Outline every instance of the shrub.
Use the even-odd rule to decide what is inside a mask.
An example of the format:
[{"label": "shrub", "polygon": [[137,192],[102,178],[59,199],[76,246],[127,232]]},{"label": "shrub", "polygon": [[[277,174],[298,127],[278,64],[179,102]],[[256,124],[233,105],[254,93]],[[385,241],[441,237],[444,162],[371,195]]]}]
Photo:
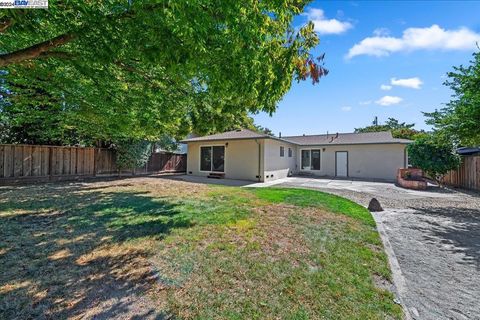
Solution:
[{"label": "shrub", "polygon": [[152,145],[150,142],[143,140],[133,140],[129,139],[120,141],[115,144],[116,148],[116,163],[119,170],[126,169],[132,169],[133,171],[137,168],[144,166],[147,162],[151,154],[152,150]]},{"label": "shrub", "polygon": [[427,175],[438,183],[440,183],[442,177],[448,172],[457,168],[460,164],[460,156],[455,151],[453,144],[439,142],[430,137],[425,137],[417,140],[408,146],[409,158],[409,162],[415,167],[421,168]]}]

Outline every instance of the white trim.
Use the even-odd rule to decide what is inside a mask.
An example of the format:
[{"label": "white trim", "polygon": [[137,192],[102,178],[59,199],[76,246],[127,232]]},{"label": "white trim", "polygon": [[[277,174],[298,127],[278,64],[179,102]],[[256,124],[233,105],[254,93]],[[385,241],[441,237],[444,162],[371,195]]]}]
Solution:
[{"label": "white trim", "polygon": [[[318,148],[313,147],[315,148],[300,148],[300,163],[299,170],[302,171],[307,171],[320,172],[322,169],[322,159],[323,159],[322,155],[323,151],[322,148]],[[319,151],[320,159],[320,168],[318,169],[312,169],[312,150],[317,150]],[[303,167],[302,151],[305,151],[303,150],[308,150],[310,154],[309,159],[310,162],[309,163],[308,169],[301,168]]]},{"label": "white trim", "polygon": [[[213,144],[199,145],[199,157],[198,170],[199,172],[208,173],[226,173],[226,159],[227,147],[225,143],[221,144]],[[211,171],[213,170],[207,171],[201,170],[201,160],[202,162],[201,153],[201,148],[204,147],[210,147],[211,149],[212,154],[211,155],[211,168],[212,170],[213,162],[213,148],[211,148],[215,146],[223,146],[224,148],[224,170],[222,171]]]}]

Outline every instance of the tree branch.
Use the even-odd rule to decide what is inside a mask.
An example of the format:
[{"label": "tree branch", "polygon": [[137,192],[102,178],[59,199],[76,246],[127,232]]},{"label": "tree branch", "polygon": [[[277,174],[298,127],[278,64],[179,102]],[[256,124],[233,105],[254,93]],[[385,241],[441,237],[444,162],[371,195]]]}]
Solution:
[{"label": "tree branch", "polygon": [[14,52],[4,54],[0,54],[0,67],[4,67],[12,64],[21,62],[27,60],[36,58],[40,56],[48,51],[52,49],[63,45],[73,40],[76,36],[72,33],[68,33],[61,35],[54,38],[34,45]]},{"label": "tree branch", "polygon": [[39,55],[38,58],[50,58],[69,59],[74,58],[76,55],[73,54],[68,52],[60,51],[46,51],[48,52],[44,52]]},{"label": "tree branch", "polygon": [[7,20],[0,21],[0,33],[6,32],[4,31],[9,28],[13,23],[13,19],[9,18],[5,19]]}]

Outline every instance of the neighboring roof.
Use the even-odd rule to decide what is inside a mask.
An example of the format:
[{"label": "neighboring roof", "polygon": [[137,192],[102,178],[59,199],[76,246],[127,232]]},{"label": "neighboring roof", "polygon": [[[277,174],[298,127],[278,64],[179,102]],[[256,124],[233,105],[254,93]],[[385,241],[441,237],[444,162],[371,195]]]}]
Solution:
[{"label": "neighboring roof", "polygon": [[459,147],[461,148],[457,148],[457,153],[460,155],[475,155],[480,154],[480,147]]},{"label": "neighboring roof", "polygon": [[230,140],[234,140],[257,139],[268,139],[283,140],[266,134],[260,133],[247,129],[240,129],[216,134],[206,136],[190,138],[179,141],[183,143],[202,141],[209,141]]},{"label": "neighboring roof", "polygon": [[407,144],[412,142],[412,140],[393,138],[391,132],[387,131],[382,132],[356,133],[347,133],[331,134],[315,135],[287,136],[282,138],[286,140],[301,145],[340,145],[363,144]]},{"label": "neighboring roof", "polygon": [[182,140],[181,143],[208,141],[233,140],[258,139],[272,139],[300,145],[338,145],[361,144],[409,144],[412,140],[393,138],[390,132],[354,133],[348,133],[316,135],[288,136],[280,138],[246,129],[240,129],[201,137],[196,137]]}]

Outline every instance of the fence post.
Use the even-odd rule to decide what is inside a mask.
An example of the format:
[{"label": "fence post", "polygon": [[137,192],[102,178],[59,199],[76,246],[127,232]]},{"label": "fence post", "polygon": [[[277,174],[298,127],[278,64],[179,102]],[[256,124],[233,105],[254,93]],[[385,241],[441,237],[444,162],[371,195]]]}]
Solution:
[{"label": "fence post", "polygon": [[52,161],[53,163],[53,147],[48,147],[49,153],[49,161],[48,168],[49,176],[49,180],[52,180],[53,172],[52,167],[53,169]]}]

